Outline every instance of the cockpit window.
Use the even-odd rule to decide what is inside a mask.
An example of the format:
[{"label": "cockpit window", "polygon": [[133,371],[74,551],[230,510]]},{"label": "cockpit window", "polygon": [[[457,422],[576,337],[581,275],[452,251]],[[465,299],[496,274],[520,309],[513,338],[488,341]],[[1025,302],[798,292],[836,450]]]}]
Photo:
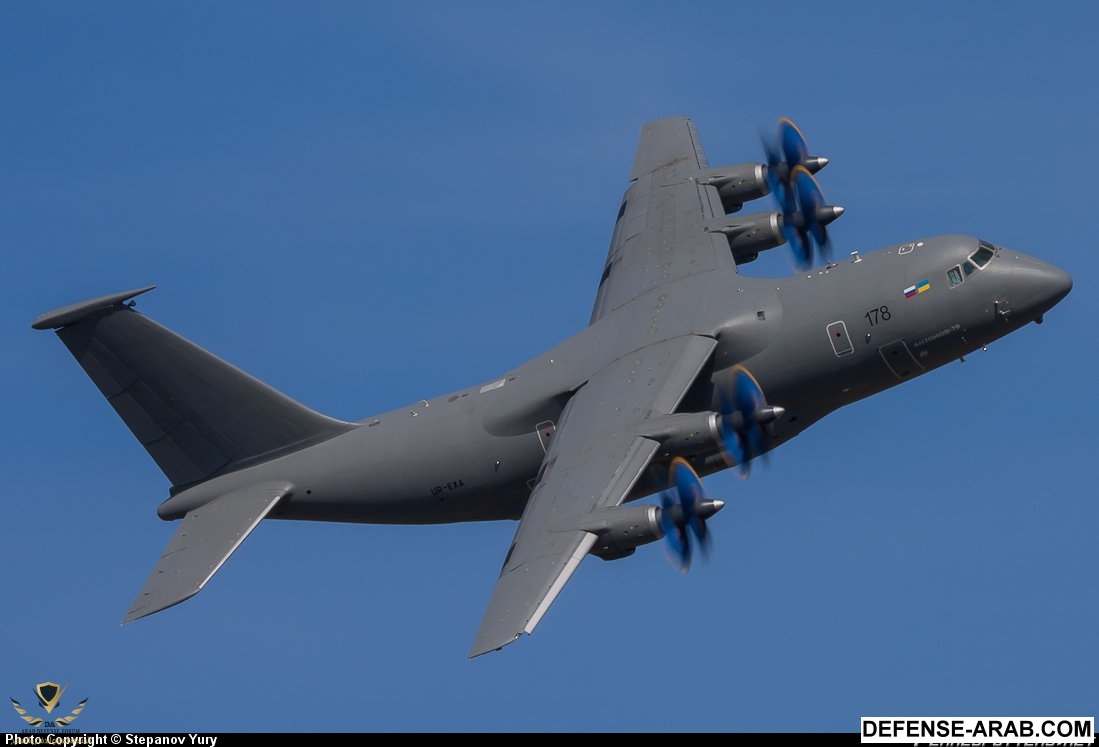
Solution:
[{"label": "cockpit window", "polygon": [[984,242],[980,242],[979,249],[969,257],[978,267],[983,268],[991,261],[995,255],[994,247]]},{"label": "cockpit window", "polygon": [[975,253],[971,257],[975,264],[982,268],[987,265],[994,256],[994,252],[986,247],[982,247]]},{"label": "cockpit window", "polygon": [[977,271],[977,267],[973,263],[971,260],[967,260],[963,265],[964,269],[964,273],[967,277],[972,273]]},{"label": "cockpit window", "polygon": [[960,266],[956,266],[947,271],[949,286],[954,287],[960,284],[964,281]]}]

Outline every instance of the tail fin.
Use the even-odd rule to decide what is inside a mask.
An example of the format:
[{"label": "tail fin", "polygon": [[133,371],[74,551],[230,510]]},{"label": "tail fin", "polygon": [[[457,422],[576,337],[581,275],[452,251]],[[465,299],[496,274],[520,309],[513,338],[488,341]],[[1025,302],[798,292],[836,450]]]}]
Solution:
[{"label": "tail fin", "polygon": [[185,486],[323,441],[351,429],[354,425],[324,416],[300,404],[135,311],[126,301],[155,287],[151,286],[97,298],[43,314],[31,325],[36,329],[53,329],[174,486]]}]

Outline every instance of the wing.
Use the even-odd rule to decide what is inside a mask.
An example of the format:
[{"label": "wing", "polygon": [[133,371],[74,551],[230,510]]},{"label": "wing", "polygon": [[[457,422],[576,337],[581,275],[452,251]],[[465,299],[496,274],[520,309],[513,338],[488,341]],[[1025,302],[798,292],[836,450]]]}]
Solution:
[{"label": "wing", "polygon": [[528,502],[505,561],[487,611],[469,655],[473,657],[501,648],[525,633],[531,633],[595,541],[596,535],[577,529],[593,510],[616,506],[624,500],[659,447],[657,442],[638,435],[645,420],[672,413],[708,360],[716,344],[712,338],[688,335],[654,344],[616,360],[589,379],[566,405],[542,466],[538,482]]},{"label": "wing", "polygon": [[724,234],[705,231],[706,222],[725,214],[716,188],[699,183],[697,176],[708,165],[692,122],[685,117],[670,117],[647,123],[642,129],[630,177],[633,183],[626,192],[617,219],[591,318],[591,323],[654,287],[700,273],[721,269],[736,272],[736,265]]}]

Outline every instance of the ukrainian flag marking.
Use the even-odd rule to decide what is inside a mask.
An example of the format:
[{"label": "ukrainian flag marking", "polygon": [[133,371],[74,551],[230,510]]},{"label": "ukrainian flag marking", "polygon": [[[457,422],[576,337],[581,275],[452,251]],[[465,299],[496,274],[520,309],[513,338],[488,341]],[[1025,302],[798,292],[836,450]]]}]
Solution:
[{"label": "ukrainian flag marking", "polygon": [[905,298],[910,298],[919,294],[931,290],[930,280],[924,279],[904,289],[904,294]]}]

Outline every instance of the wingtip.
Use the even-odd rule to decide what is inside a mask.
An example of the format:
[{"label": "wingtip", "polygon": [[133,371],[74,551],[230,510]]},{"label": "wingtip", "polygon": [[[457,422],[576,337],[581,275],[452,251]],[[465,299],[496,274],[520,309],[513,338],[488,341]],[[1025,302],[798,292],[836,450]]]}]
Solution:
[{"label": "wingtip", "polygon": [[522,637],[523,633],[519,632],[512,639],[502,642],[485,643],[482,639],[488,637],[483,635],[478,635],[478,641],[475,642],[468,653],[467,658],[471,660],[490,653],[498,651]]},{"label": "wingtip", "polygon": [[186,597],[166,606],[152,606],[142,600],[146,594],[142,593],[120,622],[120,626],[124,627],[133,622],[153,614],[190,598],[194,593]]},{"label": "wingtip", "polygon": [[127,625],[152,613],[153,612],[142,612],[137,609],[131,608],[122,619],[120,623],[120,627],[124,627]]}]

